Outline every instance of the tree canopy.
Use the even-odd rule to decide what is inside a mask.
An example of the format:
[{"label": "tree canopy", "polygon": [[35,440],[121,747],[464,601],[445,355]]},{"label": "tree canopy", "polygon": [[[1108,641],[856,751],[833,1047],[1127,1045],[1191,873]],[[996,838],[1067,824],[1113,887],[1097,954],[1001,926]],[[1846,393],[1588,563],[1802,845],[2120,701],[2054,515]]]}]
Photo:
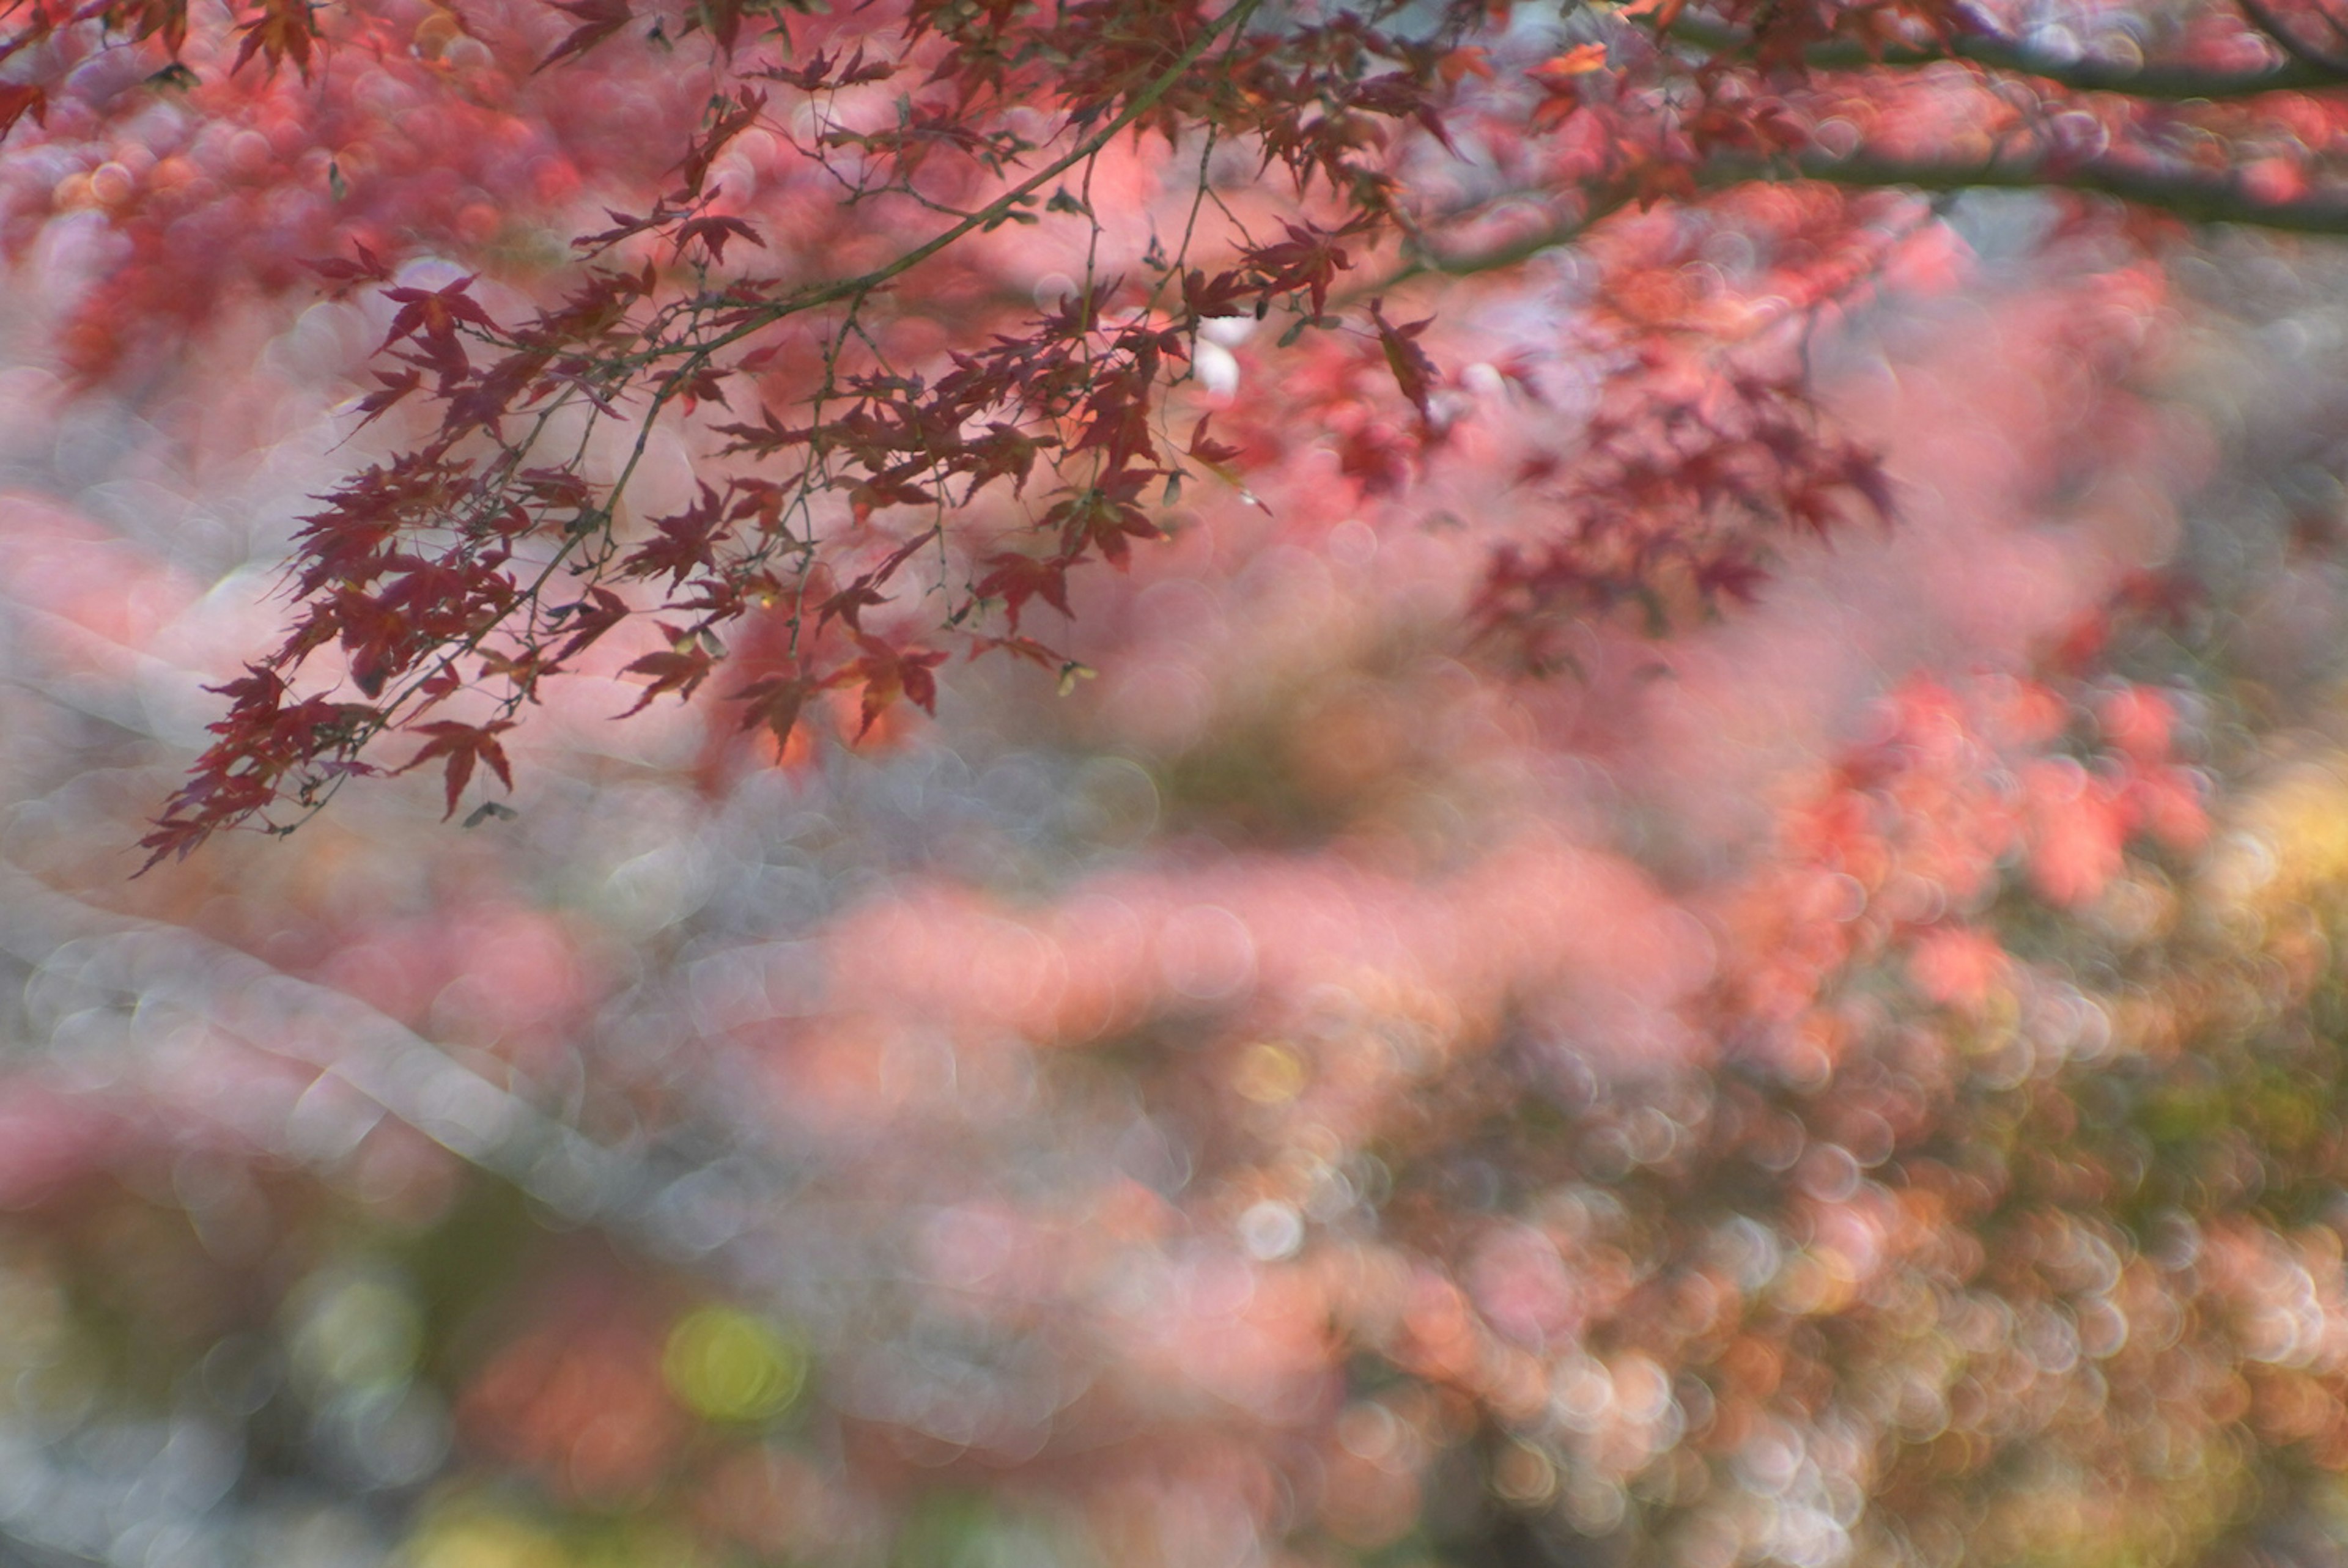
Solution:
[{"label": "tree canopy", "polygon": [[0,1533],[27,1563],[1107,1568],[2333,1564],[2348,1555],[2348,1123],[2343,1123],[2348,318],[2340,302],[2348,18],[2307,4],[1398,3],[607,0],[18,4],[0,44],[0,221],[18,286],[0,318]]},{"label": "tree canopy", "polygon": [[[148,841],[161,857],[232,825],[284,825],[377,761],[386,735],[417,743],[397,764],[441,770],[452,814],[476,777],[510,783],[504,739],[548,680],[618,644],[653,703],[719,678],[744,724],[786,747],[814,703],[844,697],[860,733],[901,702],[926,708],[950,652],[996,651],[1074,677],[1032,611],[1068,610],[1069,576],[1157,538],[1187,485],[1247,489],[1249,473],[1334,430],[1344,480],[1375,496],[1467,444],[1497,443],[1543,514],[1498,548],[1474,617],[1537,666],[1554,663],[1558,624],[1628,605],[1659,624],[1753,596],[1775,538],[1892,510],[1871,455],[1818,415],[1800,361],[1818,313],[1940,240],[1930,200],[1980,188],[2092,193],[2132,205],[2075,213],[2144,236],[2148,214],[2322,232],[2343,225],[2326,91],[2341,75],[2322,15],[2231,6],[2085,10],[2063,20],[1935,5],[1534,7],[1481,4],[700,6],[642,15],[613,3],[505,11],[271,5],[195,29],[181,7],[18,8],[9,118],[58,120],[51,143],[117,152],[64,198],[106,212],[117,248],[69,339],[93,374],[238,286],[376,291],[391,308],[361,425],[401,410],[409,442],[323,497],[297,536],[288,637],[232,683],[221,734]],[[1231,343],[1254,326],[1313,370],[1306,396],[1231,396]],[[1564,288],[1579,306],[1565,334],[1511,332],[1509,308]],[[634,489],[646,458],[683,450],[695,480],[679,495]],[[1591,401],[1591,421],[1541,420],[1509,405]],[[349,687],[332,695],[302,673],[330,650]],[[400,269],[461,254],[474,272],[426,281]],[[1569,284],[1527,272],[1563,251],[1582,270]],[[591,203],[604,212],[564,248],[550,237]]]}]

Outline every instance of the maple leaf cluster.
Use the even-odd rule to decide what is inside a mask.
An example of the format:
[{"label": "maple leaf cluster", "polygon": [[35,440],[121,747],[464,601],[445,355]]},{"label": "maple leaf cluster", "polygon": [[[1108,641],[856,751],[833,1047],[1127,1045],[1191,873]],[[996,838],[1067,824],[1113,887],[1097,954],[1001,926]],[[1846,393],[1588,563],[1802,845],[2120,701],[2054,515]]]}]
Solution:
[{"label": "maple leaf cluster", "polygon": [[[1870,454],[1818,414],[1804,383],[1807,335],[1944,234],[1931,200],[1979,187],[2079,194],[2083,220],[2114,229],[2106,199],[2131,204],[2137,243],[2169,219],[2343,228],[2330,93],[2343,73],[2302,17],[2211,4],[2128,59],[2038,47],[2022,14],[1935,3],[1641,5],[1544,21],[1509,5],[1379,1],[1328,14],[1262,0],[861,6],[494,3],[259,4],[210,19],[172,0],[65,8],[42,2],[7,12],[0,123],[27,153],[0,176],[0,210],[20,241],[62,210],[93,212],[110,238],[62,342],[87,375],[120,374],[240,289],[328,288],[384,311],[386,368],[353,411],[407,447],[304,523],[294,630],[263,666],[298,685],[311,656],[332,645],[361,697],[288,752],[276,709],[242,697],[149,848],[178,855],[223,826],[287,824],[410,725],[508,724],[609,631],[654,695],[735,697],[783,749],[833,693],[866,730],[902,702],[926,707],[940,659],[958,647],[1075,669],[1022,611],[1072,607],[1070,576],[1158,538],[1185,486],[1208,478],[1251,496],[1249,471],[1334,439],[1339,472],[1367,498],[1401,496],[1486,416],[1477,364],[1550,409],[1519,473],[1549,520],[1505,538],[1469,621],[1553,665],[1559,622],[1629,605],[1660,625],[1751,600],[1781,544],[1894,509]],[[1534,257],[1571,248],[1591,271],[1563,341],[1493,345],[1475,317]],[[634,507],[647,452],[675,445],[703,474],[701,498],[649,519]],[[1271,323],[1295,371],[1233,392],[1228,335]],[[2134,26],[2119,8],[2088,8],[2085,36]],[[462,692],[473,717],[424,715]]]},{"label": "maple leaf cluster", "polygon": [[[2238,461],[2301,506],[2287,546],[2239,519],[2271,501],[2158,386],[2183,302],[2087,219],[1998,282],[1903,313],[1950,242],[1923,202],[1806,184],[1623,206],[1530,283],[1497,266],[1437,290],[1426,254],[1206,161],[1246,233],[1165,268],[1114,245],[1088,290],[1085,210],[1186,214],[1189,180],[1159,184],[1159,132],[852,300],[756,327],[767,271],[821,281],[905,253],[877,186],[815,247],[741,193],[774,169],[787,81],[705,159],[588,224],[592,256],[538,292],[372,238],[316,260],[322,323],[385,354],[336,426],[376,444],[296,522],[288,641],[221,683],[223,742],[176,816],[283,822],[349,775],[412,769],[437,817],[500,782],[548,784],[510,832],[458,836],[360,808],[304,835],[126,884],[119,849],[150,775],[122,768],[121,723],[219,591],[122,569],[139,536],[14,508],[4,585],[26,638],[7,744],[30,778],[0,870],[34,1059],[12,1066],[0,1183],[13,1450],[43,1500],[0,1521],[33,1552],[195,1539],[230,1561],[355,1539],[447,1564],[685,1560],[1470,1563],[2196,1564],[2328,1544],[2348,1433],[2337,962],[2348,919],[2341,763],[2257,649],[2339,624],[2320,496],[2325,398],[2288,379],[2290,462]],[[965,649],[1063,664],[1068,611],[1102,679],[1066,703],[984,685],[926,740],[691,799],[644,731],[796,762],[813,731],[900,735]],[[1457,608],[1579,678],[1515,683],[1460,661]],[[2226,546],[2281,582],[2249,611],[2208,604],[2183,569]],[[894,58],[843,37],[787,67],[820,86]],[[1548,40],[1540,81],[1596,91],[1607,50]],[[2161,529],[2206,485],[2225,521],[2180,544]],[[2240,759],[2246,726],[2277,727],[2278,787]],[[2234,417],[2209,356],[2168,371]],[[630,42],[626,26],[540,73],[555,81]],[[521,61],[526,71],[596,15],[570,11]],[[922,154],[921,198],[974,149]]]}]

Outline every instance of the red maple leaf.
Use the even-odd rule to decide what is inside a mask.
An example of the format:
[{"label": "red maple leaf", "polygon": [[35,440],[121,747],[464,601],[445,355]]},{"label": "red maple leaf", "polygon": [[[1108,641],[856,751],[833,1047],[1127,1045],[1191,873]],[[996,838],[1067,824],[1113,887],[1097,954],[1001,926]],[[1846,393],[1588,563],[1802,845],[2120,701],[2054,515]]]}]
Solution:
[{"label": "red maple leaf", "polygon": [[581,56],[610,38],[633,19],[633,14],[624,0],[553,0],[555,8],[580,19],[582,24],[570,34],[533,70],[541,71],[564,57]]},{"label": "red maple leaf", "polygon": [[513,786],[510,765],[498,735],[515,727],[512,721],[496,721],[479,726],[454,721],[438,721],[411,727],[411,732],[428,737],[425,745],[398,773],[406,773],[437,758],[446,758],[445,776],[447,806],[443,820],[452,815],[478,762],[486,762],[509,791]]},{"label": "red maple leaf", "polygon": [[868,732],[882,712],[903,699],[933,714],[936,694],[934,669],[948,658],[942,651],[893,648],[877,639],[860,634],[856,639],[865,654],[834,679],[835,683],[863,683],[860,736]]},{"label": "red maple leaf", "polygon": [[1001,598],[1004,602],[1007,622],[1016,631],[1024,605],[1037,598],[1066,616],[1070,612],[1066,575],[1076,559],[1063,555],[1042,559],[1006,551],[990,558],[987,563],[993,569],[976,584],[975,590],[979,598]]},{"label": "red maple leaf", "polygon": [[673,638],[671,649],[644,656],[625,666],[623,672],[650,677],[650,683],[637,702],[619,717],[627,717],[643,711],[660,696],[673,692],[686,701],[708,677],[715,666],[716,657],[696,637],[665,625],[661,628]]}]

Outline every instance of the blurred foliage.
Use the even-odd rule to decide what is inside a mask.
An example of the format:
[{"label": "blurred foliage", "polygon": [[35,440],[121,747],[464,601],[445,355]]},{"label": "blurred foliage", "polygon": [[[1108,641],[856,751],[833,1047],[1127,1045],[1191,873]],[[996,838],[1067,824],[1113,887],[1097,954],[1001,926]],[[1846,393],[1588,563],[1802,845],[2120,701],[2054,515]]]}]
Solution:
[{"label": "blurred foliage", "polygon": [[266,563],[281,541],[154,524],[164,501],[286,517],[340,436],[298,377],[234,462],[173,469],[189,443],[0,377],[6,430],[43,436],[7,462],[0,953],[9,979],[0,1117],[0,1562],[345,1568],[1339,1568],[2304,1565],[2348,1562],[2348,755],[2337,268],[2247,243],[2172,256],[2173,293],[2124,267],[2064,286],[2025,261],[1821,333],[1819,384],[1879,431],[1908,499],[1900,529],[1799,555],[1761,604],[1663,641],[1601,622],[1574,630],[1572,681],[1506,681],[1428,613],[1473,552],[1426,513],[1507,505],[1498,464],[1427,480],[1437,494],[1333,520],[1306,453],[1280,520],[1211,508],[1077,621],[1103,678],[1065,700],[987,666],[955,670],[938,730],[713,779],[723,709],[614,727],[620,682],[550,716],[518,819],[441,828],[436,785],[385,788],[285,842],[237,844],[132,884],[123,847],[205,722],[187,691],[244,645],[263,569],[219,579],[201,548]]}]

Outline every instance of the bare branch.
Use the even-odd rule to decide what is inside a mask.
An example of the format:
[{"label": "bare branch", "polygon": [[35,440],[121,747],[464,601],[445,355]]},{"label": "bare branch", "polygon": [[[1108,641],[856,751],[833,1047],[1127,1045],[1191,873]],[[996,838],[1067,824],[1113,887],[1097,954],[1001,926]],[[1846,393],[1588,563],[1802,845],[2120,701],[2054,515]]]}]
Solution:
[{"label": "bare branch", "polygon": [[2235,173],[2137,167],[2107,159],[2072,164],[2053,159],[1989,162],[1895,159],[1862,153],[1842,158],[1814,156],[1773,168],[1752,163],[1715,163],[1701,175],[1706,184],[1727,185],[1760,179],[1812,179],[1845,186],[1940,193],[1978,190],[2065,190],[2108,196],[2197,224],[2228,224],[2302,234],[2348,235],[2348,192],[2331,190],[2281,200],[2254,195]]},{"label": "bare branch", "polygon": [[[2107,93],[2161,102],[2242,98],[2273,92],[2318,90],[2348,83],[2348,64],[2295,46],[2296,40],[2261,26],[2291,57],[2272,64],[2240,69],[2166,63],[2066,58],[1986,35],[1958,38],[1947,48],[1888,48],[1872,53],[1855,40],[1823,43],[1804,50],[1803,62],[1816,70],[1860,71],[1875,68],[1913,69],[1940,63],[1962,62],[2005,73],[2033,77],[2076,91]],[[1699,20],[1682,19],[1672,27],[1669,36],[1721,56],[1750,52],[1755,41],[1749,35]],[[2260,0],[2244,0],[2245,10],[2252,10]]]}]

